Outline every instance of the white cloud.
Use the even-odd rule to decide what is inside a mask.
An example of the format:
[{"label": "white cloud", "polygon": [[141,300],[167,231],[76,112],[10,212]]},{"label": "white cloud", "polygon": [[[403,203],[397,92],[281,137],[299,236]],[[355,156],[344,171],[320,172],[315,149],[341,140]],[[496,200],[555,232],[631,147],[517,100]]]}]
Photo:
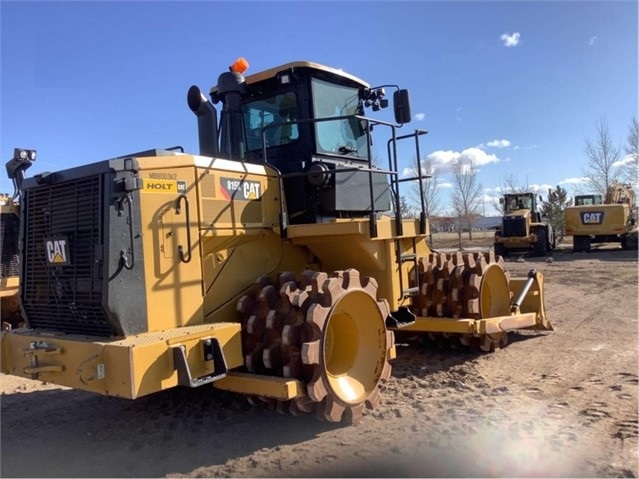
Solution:
[{"label": "white cloud", "polygon": [[633,163],[636,163],[638,160],[631,155],[626,155],[624,158],[613,163],[612,166],[617,167],[622,167],[627,166]]},{"label": "white cloud", "polygon": [[591,46],[595,44],[597,42],[598,38],[596,35],[594,36],[593,36],[589,39],[588,44]]},{"label": "white cloud", "polygon": [[500,160],[496,155],[487,153],[479,147],[470,147],[460,152],[449,150],[439,150],[426,155],[436,166],[447,167],[455,160],[460,159],[466,163],[474,161],[477,166],[500,162]]},{"label": "white cloud", "polygon": [[410,167],[407,167],[403,169],[402,173],[402,177],[407,177],[414,176],[415,172],[415,170],[414,169]]},{"label": "white cloud", "polygon": [[425,113],[418,113],[414,115],[415,120],[418,121],[423,121],[425,118]]},{"label": "white cloud", "polygon": [[549,189],[554,189],[554,185],[544,184],[539,185],[537,184],[531,184],[533,185],[529,185],[531,192],[540,194],[545,195],[547,195]]},{"label": "white cloud", "polygon": [[490,141],[485,144],[483,143],[477,146],[477,148],[483,148],[487,147],[498,148],[505,148],[510,146],[511,144],[510,140],[505,139],[501,139],[501,140],[496,139]]},{"label": "white cloud", "polygon": [[558,185],[571,184],[584,184],[588,183],[588,179],[585,177],[570,177],[558,182]]},{"label": "white cloud", "polygon": [[479,166],[491,163],[495,163],[499,161],[499,159],[496,155],[492,154],[488,154],[481,149],[475,147],[471,147],[461,152],[461,156],[463,160],[471,160],[475,162]]},{"label": "white cloud", "polygon": [[520,32],[516,32],[511,35],[505,33],[500,36],[500,38],[506,47],[514,47],[518,45],[520,40]]},{"label": "white cloud", "polygon": [[461,106],[456,108],[456,112],[461,112],[463,109]]},{"label": "white cloud", "polygon": [[512,143],[508,140],[504,139],[500,140],[494,140],[487,143],[487,146],[492,147],[500,148],[504,148],[510,146],[511,144]]},{"label": "white cloud", "polygon": [[442,188],[451,188],[453,187],[452,183],[448,182],[441,182],[437,184],[437,187]]},{"label": "white cloud", "polygon": [[460,153],[450,150],[445,151],[439,150],[429,154],[428,157],[430,159],[435,163],[443,165],[447,165],[457,158],[459,157]]}]

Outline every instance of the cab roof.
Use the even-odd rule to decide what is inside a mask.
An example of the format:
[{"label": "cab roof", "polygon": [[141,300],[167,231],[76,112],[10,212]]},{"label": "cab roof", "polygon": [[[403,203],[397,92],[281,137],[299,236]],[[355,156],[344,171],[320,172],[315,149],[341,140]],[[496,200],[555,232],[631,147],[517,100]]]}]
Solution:
[{"label": "cab roof", "polygon": [[[349,74],[339,69],[337,69],[320,64],[308,61],[294,61],[266,70],[249,75],[245,77],[246,84],[249,84],[276,77],[281,72],[297,68],[307,68],[325,72],[351,80],[366,88],[370,88],[370,85],[366,82],[359,78]],[[217,85],[211,88],[211,93],[216,92],[218,88]]]}]

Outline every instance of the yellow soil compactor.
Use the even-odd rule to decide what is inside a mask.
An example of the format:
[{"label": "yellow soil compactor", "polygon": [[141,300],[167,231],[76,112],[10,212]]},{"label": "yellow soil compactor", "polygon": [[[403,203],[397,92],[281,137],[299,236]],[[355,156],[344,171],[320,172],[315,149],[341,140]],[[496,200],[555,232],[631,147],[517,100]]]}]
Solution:
[{"label": "yellow soil compactor", "polygon": [[[199,387],[207,384],[247,396],[252,403],[269,404],[280,412],[311,413],[329,421],[354,423],[379,400],[379,383],[389,377],[395,353],[394,330],[430,334],[489,352],[505,344],[512,329],[552,330],[544,310],[542,273],[532,270],[527,277],[511,278],[494,253],[437,254],[427,246],[428,224],[424,212],[418,219],[401,219],[399,207],[398,142],[415,145],[417,158],[423,129],[399,135],[397,130],[410,119],[409,93],[395,86],[375,87],[343,71],[305,61],[290,63],[245,77],[246,61],[241,58],[220,76],[208,99],[195,85],[188,90],[187,101],[198,122],[200,154],[186,154],[180,147],[144,151],[65,170],[21,179],[21,297],[29,326],[2,334],[2,372],[114,396],[134,398],[177,386]],[[385,91],[392,88],[395,124],[364,116],[389,106]],[[373,126],[377,142],[386,141],[389,166],[373,167]],[[423,181],[420,173],[410,181]]]}]

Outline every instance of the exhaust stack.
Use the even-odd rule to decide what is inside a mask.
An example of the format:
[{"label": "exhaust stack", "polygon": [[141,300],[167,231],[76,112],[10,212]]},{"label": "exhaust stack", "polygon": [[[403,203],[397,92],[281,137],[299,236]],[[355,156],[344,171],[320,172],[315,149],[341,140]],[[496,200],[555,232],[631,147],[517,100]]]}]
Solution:
[{"label": "exhaust stack", "polygon": [[187,98],[188,107],[193,111],[197,118],[200,155],[210,157],[215,157],[219,155],[219,150],[217,140],[218,136],[217,121],[217,113],[215,109],[197,86],[193,85],[188,91]]}]

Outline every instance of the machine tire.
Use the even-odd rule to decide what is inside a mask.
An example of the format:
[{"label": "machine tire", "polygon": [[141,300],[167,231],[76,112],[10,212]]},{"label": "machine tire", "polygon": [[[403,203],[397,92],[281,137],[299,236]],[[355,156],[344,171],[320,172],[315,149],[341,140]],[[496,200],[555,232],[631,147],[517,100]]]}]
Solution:
[{"label": "machine tire", "polygon": [[589,252],[591,247],[590,240],[589,236],[584,236],[578,235],[573,237],[573,252],[577,253],[578,252]]},{"label": "machine tire", "polygon": [[502,244],[504,243],[494,243],[494,252],[496,256],[500,256],[504,259],[506,257],[508,253],[507,248]]},{"label": "machine tire", "polygon": [[[379,401],[379,383],[389,378],[391,370],[388,358],[394,345],[394,333],[386,329],[385,321],[390,313],[387,301],[376,299],[377,283],[373,278],[360,278],[358,270],[351,269],[332,273],[305,271],[300,282],[292,273],[281,273],[277,284],[270,284],[261,277],[256,283],[259,292],[241,298],[237,308],[243,315],[243,335],[245,339],[245,365],[249,371],[299,380],[306,389],[306,395],[286,402],[270,400],[274,409],[296,415],[303,413],[314,413],[318,418],[332,422],[358,423],[362,416],[364,407],[373,408]],[[267,403],[269,398],[257,398]]]},{"label": "machine tire", "polygon": [[554,229],[552,229],[551,237],[549,238],[548,239],[547,248],[547,252],[550,253],[556,248],[556,233]]},{"label": "machine tire", "polygon": [[541,228],[535,228],[534,232],[537,236],[537,240],[533,246],[533,252],[534,256],[545,256],[547,251],[547,243],[548,241],[546,228],[539,227]]},{"label": "machine tire", "polygon": [[[418,316],[479,319],[507,315],[510,307],[509,275],[503,268],[504,263],[503,258],[489,251],[485,252],[448,254],[442,253],[432,253],[427,257],[419,258],[419,294],[413,298],[412,312]],[[440,345],[449,344],[453,348],[461,344],[473,350],[489,352],[507,344],[507,331],[493,334],[476,334],[429,333],[429,338]]]},{"label": "machine tire", "polygon": [[621,238],[621,244],[623,249],[626,250],[634,250],[639,249],[639,245],[638,236],[636,235],[627,235]]}]

